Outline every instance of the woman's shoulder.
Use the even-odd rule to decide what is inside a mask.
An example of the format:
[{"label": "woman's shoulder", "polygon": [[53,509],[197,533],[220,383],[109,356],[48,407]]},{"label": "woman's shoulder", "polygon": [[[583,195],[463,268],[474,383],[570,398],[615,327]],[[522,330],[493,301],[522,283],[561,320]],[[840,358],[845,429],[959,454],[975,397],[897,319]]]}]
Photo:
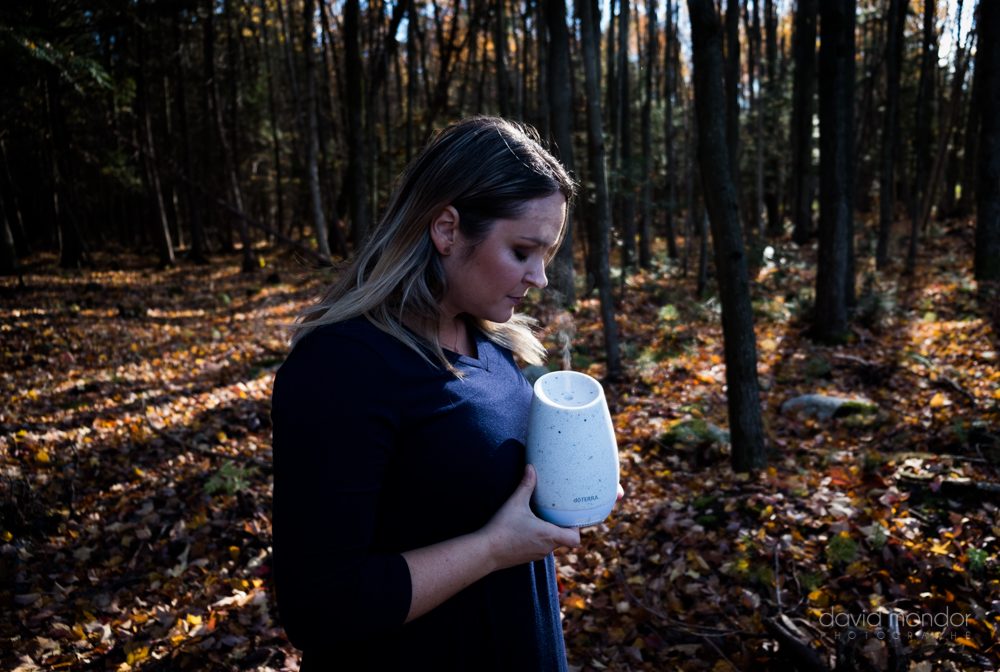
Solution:
[{"label": "woman's shoulder", "polygon": [[340,322],[321,325],[312,329],[295,343],[278,372],[278,378],[296,378],[300,376],[314,377],[318,375],[349,375],[354,371],[361,372],[384,366],[388,350],[394,346],[387,339],[388,335],[371,324],[363,315]]}]

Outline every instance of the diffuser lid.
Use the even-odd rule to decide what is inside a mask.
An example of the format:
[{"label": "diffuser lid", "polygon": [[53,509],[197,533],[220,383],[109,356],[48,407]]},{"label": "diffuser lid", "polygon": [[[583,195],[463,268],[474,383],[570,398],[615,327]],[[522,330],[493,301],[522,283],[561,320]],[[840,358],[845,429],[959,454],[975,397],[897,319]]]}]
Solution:
[{"label": "diffuser lid", "polygon": [[573,371],[555,371],[542,376],[534,383],[534,393],[539,400],[549,405],[570,410],[578,410],[592,406],[600,402],[603,396],[601,387],[597,380],[588,375]]}]

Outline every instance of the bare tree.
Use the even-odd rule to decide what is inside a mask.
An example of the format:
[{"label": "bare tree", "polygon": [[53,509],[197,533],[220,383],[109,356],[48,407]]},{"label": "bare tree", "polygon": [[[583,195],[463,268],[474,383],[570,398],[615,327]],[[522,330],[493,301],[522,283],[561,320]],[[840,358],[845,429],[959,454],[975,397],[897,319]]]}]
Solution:
[{"label": "bare tree", "polygon": [[792,135],[793,169],[791,174],[792,182],[791,194],[792,198],[793,240],[803,245],[812,235],[812,142],[816,57],[816,24],[817,0],[798,0],[795,12],[793,43],[794,80],[793,84]]},{"label": "bare tree", "polygon": [[[548,51],[546,61],[548,65],[547,82],[548,88],[549,122],[554,142],[554,149],[565,167],[572,173],[574,169],[574,158],[572,136],[572,108],[569,59],[569,35],[567,27],[566,7],[564,2],[544,2],[544,7],[548,36]],[[553,264],[552,287],[559,293],[563,305],[570,306],[575,300],[573,254],[574,241],[573,212],[567,213],[566,229],[563,240]]]},{"label": "bare tree", "polygon": [[597,282],[601,306],[607,364],[607,377],[612,380],[619,378],[622,372],[611,285],[609,261],[610,251],[610,207],[605,169],[605,155],[597,62],[598,57],[591,0],[575,0],[575,9],[581,24],[581,38],[585,71],[588,153],[590,176],[595,186],[595,207],[594,223],[598,248],[595,255],[598,261]]},{"label": "bare tree", "polygon": [[331,255],[327,232],[327,227],[322,202],[318,163],[319,142],[316,107],[316,75],[314,47],[315,41],[314,16],[315,10],[314,0],[303,0],[303,27],[302,46],[305,63],[305,97],[303,104],[307,122],[308,135],[305,139],[306,155],[305,159],[309,197],[310,212],[319,253],[323,257],[329,259]]},{"label": "bare tree", "polygon": [[711,225],[717,279],[720,291],[725,355],[728,410],[732,441],[732,464],[735,471],[752,471],[763,467],[766,462],[757,373],[757,359],[747,264],[740,224],[738,199],[731,175],[717,167],[728,165],[729,159],[725,131],[722,52],[721,45],[722,30],[712,0],[687,0],[691,19],[694,68],[695,99],[698,121],[698,153],[706,203]]},{"label": "bare tree", "polygon": [[646,0],[647,39],[645,67],[645,90],[642,109],[641,125],[642,145],[642,211],[639,234],[639,263],[641,268],[650,268],[652,264],[651,246],[652,228],[652,159],[653,155],[652,136],[652,106],[654,94],[653,78],[657,53],[656,7],[655,0]]},{"label": "bare tree", "polygon": [[981,127],[979,144],[977,198],[977,215],[975,245],[975,275],[978,281],[1000,281],[1000,3],[988,1],[979,3],[979,16],[977,26],[979,37],[976,69],[982,69],[981,89],[979,98]]},{"label": "bare tree", "polygon": [[361,244],[368,232],[370,225],[368,186],[366,175],[365,144],[365,132],[362,121],[362,111],[359,102],[363,100],[361,55],[359,41],[359,19],[360,9],[358,0],[346,0],[344,11],[344,29],[346,53],[346,99],[343,104],[347,107],[348,167],[349,198],[353,241],[356,247]]},{"label": "bare tree", "polygon": [[905,23],[908,2],[901,0],[890,0],[888,15],[888,23],[886,53],[886,74],[887,86],[883,122],[879,200],[880,209],[879,232],[876,254],[876,266],[881,270],[888,264],[888,247],[890,235],[895,217],[895,181],[894,170],[896,159],[899,153],[899,97]]},{"label": "bare tree", "polygon": [[820,149],[820,211],[819,254],[816,285],[816,301],[813,322],[813,335],[826,342],[846,339],[848,328],[849,285],[853,286],[850,256],[851,239],[853,224],[853,192],[852,177],[853,155],[854,56],[855,0],[825,0],[821,4],[821,21],[822,37],[819,57]]}]

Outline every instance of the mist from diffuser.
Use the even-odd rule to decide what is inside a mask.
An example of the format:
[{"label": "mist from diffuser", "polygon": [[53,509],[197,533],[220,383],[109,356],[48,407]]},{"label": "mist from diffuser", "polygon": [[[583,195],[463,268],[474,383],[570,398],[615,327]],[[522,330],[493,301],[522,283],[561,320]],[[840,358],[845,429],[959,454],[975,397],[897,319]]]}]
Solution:
[{"label": "mist from diffuser", "polygon": [[618,450],[612,421],[603,389],[598,381],[588,375],[572,371],[558,371],[543,375],[534,383],[526,443],[527,461],[534,465],[538,479],[531,501],[537,515],[543,519],[563,527],[581,527],[600,523],[609,515],[616,501],[619,478]]}]

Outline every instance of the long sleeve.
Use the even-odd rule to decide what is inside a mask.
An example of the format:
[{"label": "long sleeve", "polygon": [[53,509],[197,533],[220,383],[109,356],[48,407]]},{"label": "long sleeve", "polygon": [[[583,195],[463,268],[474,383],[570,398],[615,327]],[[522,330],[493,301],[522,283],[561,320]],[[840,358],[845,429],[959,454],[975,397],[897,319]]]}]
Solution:
[{"label": "long sleeve", "polygon": [[394,449],[399,418],[385,401],[384,386],[392,384],[393,377],[382,359],[364,343],[330,328],[321,328],[301,340],[275,376],[272,404],[274,472],[274,501],[273,516],[275,575],[279,616],[292,644],[305,651],[330,648],[402,626],[409,608],[411,593],[409,570],[401,554],[378,552],[373,549],[379,498],[387,464]]}]

